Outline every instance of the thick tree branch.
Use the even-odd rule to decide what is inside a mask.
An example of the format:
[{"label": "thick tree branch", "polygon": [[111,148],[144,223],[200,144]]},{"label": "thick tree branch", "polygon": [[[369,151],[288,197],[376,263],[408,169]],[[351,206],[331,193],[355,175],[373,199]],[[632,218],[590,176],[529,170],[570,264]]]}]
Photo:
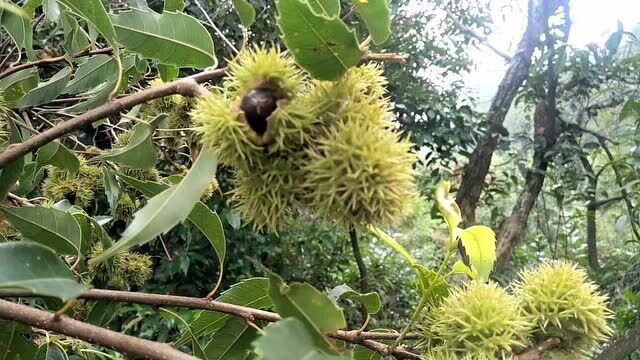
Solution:
[{"label": "thick tree branch", "polygon": [[24,155],[68,133],[91,123],[119,113],[124,110],[151,100],[175,94],[191,97],[202,94],[205,90],[198,84],[223,76],[226,72],[226,68],[206,71],[157,86],[151,87],[139,92],[133,93],[119,99],[115,99],[67,121],[61,123],[21,143],[10,145],[0,156],[0,166],[2,167]]},{"label": "thick tree branch", "polygon": [[30,325],[37,328],[55,332],[113,349],[132,359],[177,360],[197,360],[197,358],[179,351],[164,343],[160,343],[142,339],[120,333],[72,319],[63,316],[57,319],[54,318],[55,314],[50,312],[40,310],[27,306],[3,300],[0,300],[0,318],[11,320]]},{"label": "thick tree branch", "polygon": [[[82,299],[93,300],[102,300],[150,305],[156,307],[168,306],[215,311],[241,317],[250,321],[257,319],[272,322],[282,319],[278,314],[272,312],[221,302],[208,300],[204,298],[197,298],[136,292],[110,290],[92,289],[78,296]],[[372,340],[394,340],[400,335],[396,333],[362,332],[355,330],[348,331],[341,330],[329,335],[334,338],[361,345],[378,352],[386,351],[389,346]],[[40,297],[25,290],[11,290],[0,290],[0,298],[17,297]],[[399,359],[421,359],[418,355],[398,347],[393,351],[392,355]],[[417,334],[410,334],[404,339],[417,339]],[[1,313],[0,317],[4,317]]]}]

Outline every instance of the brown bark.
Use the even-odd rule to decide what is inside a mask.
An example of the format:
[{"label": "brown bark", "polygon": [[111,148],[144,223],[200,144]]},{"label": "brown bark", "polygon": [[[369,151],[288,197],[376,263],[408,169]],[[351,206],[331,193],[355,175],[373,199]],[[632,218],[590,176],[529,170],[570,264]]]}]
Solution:
[{"label": "brown bark", "polygon": [[516,52],[509,62],[509,66],[501,82],[487,114],[488,128],[471,155],[463,175],[460,188],[457,194],[457,201],[460,207],[464,223],[468,225],[475,223],[475,209],[485,183],[485,178],[489,170],[493,154],[496,148],[500,130],[519,88],[528,77],[531,64],[531,58],[536,47],[539,43],[541,34],[545,31],[549,17],[556,11],[561,4],[560,0],[529,0],[529,10],[527,27],[520,41]]},{"label": "brown bark", "polygon": [[597,192],[597,178],[590,163],[585,154],[580,155],[580,161],[586,173],[588,181],[587,195],[586,232],[588,262],[589,266],[592,270],[597,271],[600,267],[598,259],[597,242],[596,222],[597,200],[596,196]]},{"label": "brown bark", "polygon": [[624,359],[635,351],[640,349],[640,324],[639,324],[614,340],[599,354],[596,360],[618,360]]},{"label": "brown bark", "polygon": [[364,293],[367,292],[368,286],[368,278],[366,265],[364,262],[360,251],[358,238],[355,228],[351,228],[349,231],[350,240],[352,248],[356,262],[359,272],[359,287],[360,291]]}]

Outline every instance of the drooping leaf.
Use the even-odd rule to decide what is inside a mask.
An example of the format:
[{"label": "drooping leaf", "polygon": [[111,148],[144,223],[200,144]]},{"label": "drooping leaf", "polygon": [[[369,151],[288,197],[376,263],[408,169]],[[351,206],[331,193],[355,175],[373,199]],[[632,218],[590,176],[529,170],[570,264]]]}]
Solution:
[{"label": "drooping leaf", "polygon": [[[213,211],[201,202],[198,202],[189,214],[188,220],[192,223],[202,232],[211,244],[215,251],[219,261],[220,271],[222,271],[226,252],[226,244],[224,231],[222,223],[217,213]],[[153,197],[169,187],[165,184],[143,181],[129,177],[125,175],[119,174],[118,176],[130,185],[143,193],[147,197]]]},{"label": "drooping leaf", "polygon": [[79,169],[80,163],[77,157],[72,153],[62,144],[57,140],[49,143],[39,149],[36,156],[37,167],[36,171],[46,165],[52,165],[64,170],[68,170],[69,172],[74,173]]},{"label": "drooping leaf", "polygon": [[87,61],[79,65],[73,79],[69,82],[64,90],[65,93],[71,94],[75,94],[89,91],[102,83],[107,79],[116,78],[118,68],[115,59],[110,56],[103,54],[99,54],[89,58]]},{"label": "drooping leaf", "polygon": [[[0,201],[4,200],[9,192],[21,175],[23,171],[25,159],[23,156],[4,166],[0,171]],[[22,142],[22,134],[14,122],[8,116],[10,135],[10,143],[18,143]]]},{"label": "drooping leaf", "polygon": [[54,343],[50,342],[44,344],[39,347],[37,352],[33,360],[67,360],[66,352],[59,346]]},{"label": "drooping leaf", "polygon": [[438,187],[435,192],[435,197],[437,206],[440,212],[449,226],[449,230],[452,231],[461,223],[462,219],[461,213],[459,208],[453,197],[450,193],[451,185],[449,182],[446,181],[441,183]]},{"label": "drooping leaf", "polygon": [[[5,28],[9,35],[17,45],[19,47],[25,51],[29,60],[34,61],[38,59],[37,55],[33,49],[33,32],[29,14],[27,13],[27,16],[23,16],[24,14],[9,10],[0,12],[0,25]],[[12,7],[13,10],[16,10]]]},{"label": "drooping leaf", "polygon": [[140,245],[150,241],[157,236],[165,233],[186,219],[215,174],[217,163],[217,159],[214,151],[206,148],[200,155],[182,181],[178,184],[172,186],[150,199],[146,206],[134,213],[134,218],[122,235],[121,239],[99,256],[91,260],[91,262],[101,262],[120,252],[124,251],[136,245]]},{"label": "drooping leaf", "polygon": [[401,255],[407,260],[410,265],[414,265],[415,261],[406,249],[394,239],[387,234],[379,228],[373,226],[369,226],[368,231],[373,235],[384,242],[393,249]]},{"label": "drooping leaf", "polygon": [[31,90],[24,96],[18,100],[12,103],[12,106],[17,107],[22,107],[35,106],[47,103],[60,95],[64,89],[68,82],[71,74],[71,67],[66,67],[54,75],[47,81],[41,83],[35,88]]},{"label": "drooping leaf", "polygon": [[255,9],[245,0],[232,0],[234,7],[240,18],[242,25],[247,28],[252,25],[255,19]]},{"label": "drooping leaf", "polygon": [[186,331],[187,335],[191,338],[191,343],[194,356],[195,356],[199,359],[205,360],[209,360],[206,353],[203,350],[196,336],[194,335],[190,326],[183,318],[176,313],[171,311],[167,309],[161,308],[160,310],[165,313],[176,319],[180,322],[186,327]]},{"label": "drooping leaf", "polygon": [[[216,300],[222,302],[258,309],[264,309],[273,305],[268,293],[269,284],[269,280],[265,278],[249,278],[231,286],[231,288],[220,295]],[[213,333],[221,328],[233,316],[228,314],[203,310],[197,314],[191,324],[192,331],[197,337],[206,336]],[[177,346],[185,344],[189,341],[188,335],[183,335],[176,343]]]},{"label": "drooping leaf", "polygon": [[103,166],[101,168],[103,176],[103,181],[108,202],[111,210],[111,214],[114,215],[116,210],[120,191],[119,185],[113,173]]},{"label": "drooping leaf", "polygon": [[2,360],[16,360],[33,359],[37,350],[37,346],[33,342],[26,340],[32,334],[31,327],[20,323],[2,319],[0,319],[0,354],[2,354]]},{"label": "drooping leaf", "polygon": [[314,336],[300,319],[292,317],[281,320],[265,328],[263,335],[254,342],[256,352],[262,360],[298,360],[302,359],[315,360],[348,360],[352,358],[349,354],[339,355],[329,355],[315,347],[316,342]]},{"label": "drooping leaf", "polygon": [[35,294],[56,297],[65,302],[86,291],[90,287],[76,282],[73,275],[69,269],[50,248],[31,242],[21,241],[0,243],[0,288],[20,288],[29,290]]},{"label": "drooping leaf", "polygon": [[80,26],[78,22],[69,10],[65,10],[60,12],[60,27],[62,28],[64,36],[64,41],[63,46],[67,53],[68,57],[86,48],[89,44],[88,36]]},{"label": "drooping leaf", "polygon": [[64,5],[74,13],[88,22],[102,35],[112,48],[115,56],[118,56],[119,52],[119,48],[116,42],[116,34],[113,25],[101,0],[85,0],[81,1],[73,0],[58,0],[59,3]]},{"label": "drooping leaf", "polygon": [[112,16],[119,42],[129,50],[138,53],[144,57],[154,59],[163,64],[175,65],[179,67],[193,67],[199,69],[216,66],[217,62],[214,53],[213,42],[209,33],[196,19],[186,14],[166,11],[162,14],[158,14],[150,10],[144,11],[135,8]]},{"label": "drooping leaf", "polygon": [[356,6],[358,13],[362,18],[367,26],[370,35],[374,43],[378,45],[383,43],[387,40],[391,33],[390,26],[390,8],[387,0],[354,0],[353,3]]},{"label": "drooping leaf", "polygon": [[64,111],[70,113],[74,114],[78,113],[82,113],[101,105],[107,102],[109,95],[115,87],[117,79],[113,78],[102,83],[89,91],[85,93],[79,94],[81,95],[89,98],[89,99],[64,109]]},{"label": "drooping leaf", "polygon": [[5,0],[1,0],[3,1],[0,1],[0,10],[7,11],[14,14],[22,17],[29,21],[31,17],[25,10],[18,6],[11,3],[11,2]]},{"label": "drooping leaf", "polygon": [[41,181],[44,176],[44,169],[40,169],[36,171],[37,166],[37,162],[30,162],[25,165],[18,181],[19,185],[18,189],[14,193],[18,196],[22,197],[27,196],[30,192],[34,190]]},{"label": "drooping leaf", "polygon": [[4,100],[10,103],[16,101],[38,85],[39,79],[38,71],[36,67],[31,67],[33,68],[24,69],[7,76],[7,77],[0,79],[0,90],[3,94]]},{"label": "drooping leaf", "polygon": [[65,255],[78,255],[81,245],[82,236],[80,227],[74,217],[70,213],[53,208],[48,208],[37,205],[32,207],[6,207],[0,206],[0,211],[7,221],[27,239],[44,245],[54,249],[57,253]]},{"label": "drooping leaf", "polygon": [[469,258],[470,265],[474,267],[477,272],[480,279],[487,281],[492,270],[496,259],[496,237],[494,232],[489,228],[485,226],[473,226],[463,230],[460,234],[460,239]]},{"label": "drooping leaf", "polygon": [[226,322],[220,329],[215,332],[205,347],[204,352],[208,360],[227,360],[246,359],[252,346],[251,346],[256,337],[256,330],[249,327],[243,318],[233,317]]},{"label": "drooping leaf", "polygon": [[182,11],[184,7],[184,0],[164,0],[164,6],[163,10],[166,11],[171,11],[173,12]]},{"label": "drooping leaf", "polygon": [[134,169],[146,169],[154,167],[156,162],[156,154],[152,139],[153,129],[149,124],[143,123],[138,123],[134,128],[130,139],[126,146],[119,148],[115,148],[104,154],[93,158],[91,162],[110,160]]},{"label": "drooping leaf", "polygon": [[381,307],[381,303],[379,295],[375,292],[363,293],[358,292],[354,290],[346,284],[342,284],[334,288],[329,292],[328,296],[335,302],[337,302],[342,299],[348,299],[360,302],[364,305],[366,309],[369,314],[374,314],[380,311]]},{"label": "drooping leaf", "polygon": [[310,334],[313,334],[315,346],[329,352],[333,351],[336,348],[326,334],[334,332],[345,327],[346,323],[342,310],[327,296],[308,284],[294,283],[290,285],[286,285],[280,276],[266,269],[267,276],[270,282],[269,293],[275,309],[283,318],[293,317],[299,319]]},{"label": "drooping leaf", "polygon": [[45,15],[45,19],[50,22],[53,23],[58,23],[61,14],[60,9],[56,1],[57,0],[46,0],[42,1],[43,11]]},{"label": "drooping leaf", "polygon": [[307,71],[315,78],[321,80],[335,80],[349,68],[356,65],[360,61],[362,54],[354,31],[348,29],[344,22],[337,16],[324,16],[315,12],[305,0],[276,0],[276,6],[278,10],[277,22],[282,34],[282,39],[298,64]]}]

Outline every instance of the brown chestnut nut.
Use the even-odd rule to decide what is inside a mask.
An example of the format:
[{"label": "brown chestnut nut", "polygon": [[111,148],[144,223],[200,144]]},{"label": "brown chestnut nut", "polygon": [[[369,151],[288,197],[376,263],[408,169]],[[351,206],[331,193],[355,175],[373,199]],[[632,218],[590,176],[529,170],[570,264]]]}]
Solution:
[{"label": "brown chestnut nut", "polygon": [[266,131],[267,127],[267,119],[277,107],[277,99],[270,89],[260,88],[250,90],[242,99],[240,106],[250,127],[259,135],[263,135]]}]

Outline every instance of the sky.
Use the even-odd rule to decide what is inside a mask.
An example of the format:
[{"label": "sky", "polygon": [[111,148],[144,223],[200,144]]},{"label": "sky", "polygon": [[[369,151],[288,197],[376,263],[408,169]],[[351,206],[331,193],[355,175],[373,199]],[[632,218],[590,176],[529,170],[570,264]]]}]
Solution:
[{"label": "sky", "polygon": [[[623,23],[625,30],[630,30],[640,23],[640,0],[570,0],[572,24],[569,42],[573,47],[583,47],[590,43],[604,44],[611,33],[617,29],[617,20]],[[506,54],[512,54],[526,26],[526,19],[527,0],[491,0],[492,14],[495,23],[493,34],[489,37],[488,42]],[[475,70],[466,78],[473,95],[477,97],[480,107],[489,102],[499,83],[506,68],[504,60],[490,50],[482,46],[474,51],[472,59],[477,59]]]}]

